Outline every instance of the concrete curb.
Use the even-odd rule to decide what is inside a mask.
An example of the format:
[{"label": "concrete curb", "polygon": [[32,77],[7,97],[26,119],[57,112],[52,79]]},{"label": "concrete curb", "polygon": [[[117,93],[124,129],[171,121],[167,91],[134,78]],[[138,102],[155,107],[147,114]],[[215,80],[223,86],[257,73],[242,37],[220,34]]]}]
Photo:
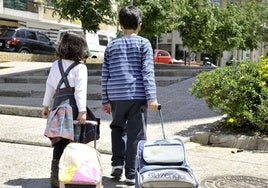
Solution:
[{"label": "concrete curb", "polygon": [[225,147],[242,149],[251,150],[255,150],[268,151],[268,138],[263,136],[256,136],[236,135],[229,134],[227,135],[223,135],[205,132],[196,132],[190,139],[190,141],[199,143],[203,145],[209,145],[217,147]]},{"label": "concrete curb", "polygon": [[[230,134],[226,135],[222,135],[203,131],[201,132],[195,132],[193,136],[185,138],[183,142],[195,142],[204,145],[210,145],[216,147],[225,147],[243,149],[247,150],[251,150],[268,151],[268,138],[263,136],[257,136],[235,135]],[[41,117],[42,108],[36,107],[23,106],[7,105],[0,105],[0,114],[13,115],[31,117]],[[31,145],[50,146],[49,144],[45,144],[41,142],[40,143],[35,141],[22,140],[18,141],[19,140],[13,140],[9,138],[5,138],[0,140],[1,142],[15,143]],[[100,147],[100,152],[107,154],[111,154],[111,150],[102,150]]]},{"label": "concrete curb", "polygon": [[42,108],[40,107],[35,107],[23,106],[7,105],[0,105],[0,114],[13,115],[21,116],[32,117],[41,117]]},{"label": "concrete curb", "polygon": [[[226,135],[222,135],[203,131],[201,132],[195,132],[193,136],[184,138],[184,142],[195,142],[204,145],[208,145],[216,147],[223,147],[243,149],[247,150],[251,150],[268,151],[268,138],[263,136],[257,136],[235,135],[230,134]],[[6,105],[0,105],[0,114],[13,115],[31,117],[41,117],[41,108],[35,107],[22,106]],[[49,144],[44,144],[43,142],[24,140],[19,141],[15,139],[6,138],[0,139],[0,141],[5,142],[31,145],[50,146]],[[111,154],[110,150],[99,148],[100,152],[106,154]]]}]

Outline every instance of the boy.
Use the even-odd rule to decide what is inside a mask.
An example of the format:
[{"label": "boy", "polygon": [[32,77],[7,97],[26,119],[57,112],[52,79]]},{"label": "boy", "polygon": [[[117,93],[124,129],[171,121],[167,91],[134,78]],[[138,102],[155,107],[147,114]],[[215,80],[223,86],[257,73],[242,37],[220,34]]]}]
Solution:
[{"label": "boy", "polygon": [[131,186],[135,184],[135,159],[138,141],[145,139],[142,122],[140,107],[147,105],[148,109],[157,111],[158,105],[156,94],[156,88],[154,72],[153,51],[150,42],[146,39],[137,35],[141,27],[141,12],[137,7],[131,6],[126,6],[121,9],[119,13],[119,21],[123,34],[109,43],[105,52],[102,73],[102,110],[107,113],[112,113],[113,120],[110,125],[111,130],[112,150],[112,170],[111,177],[120,178],[123,171],[123,167],[125,168],[126,184]]}]

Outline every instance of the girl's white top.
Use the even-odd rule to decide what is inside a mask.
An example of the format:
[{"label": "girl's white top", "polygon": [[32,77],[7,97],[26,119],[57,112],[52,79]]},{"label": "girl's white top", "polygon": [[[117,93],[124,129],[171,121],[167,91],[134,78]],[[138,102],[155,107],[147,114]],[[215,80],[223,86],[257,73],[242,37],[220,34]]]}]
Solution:
[{"label": "girl's white top", "polygon": [[[86,111],[87,97],[87,87],[88,73],[86,65],[82,63],[80,63],[80,64],[71,69],[67,77],[70,87],[74,87],[75,88],[75,92],[74,94],[75,98],[78,108],[79,112]],[[50,106],[58,84],[62,76],[61,75],[58,64],[58,60],[55,60],[52,65],[46,82],[46,89],[43,101],[43,106]],[[70,60],[62,59],[62,63],[64,71],[75,61]],[[63,89],[65,86],[64,82],[61,86]]]}]

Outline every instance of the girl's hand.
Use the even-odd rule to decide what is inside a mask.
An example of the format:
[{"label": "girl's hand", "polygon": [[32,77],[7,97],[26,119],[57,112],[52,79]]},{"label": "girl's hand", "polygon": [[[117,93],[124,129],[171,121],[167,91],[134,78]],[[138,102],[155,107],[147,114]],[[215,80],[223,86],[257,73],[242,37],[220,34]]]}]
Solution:
[{"label": "girl's hand", "polygon": [[42,117],[46,119],[48,118],[49,112],[49,107],[45,106],[44,106],[42,110]]},{"label": "girl's hand", "polygon": [[79,112],[77,119],[80,125],[81,124],[85,124],[86,120],[86,112]]}]

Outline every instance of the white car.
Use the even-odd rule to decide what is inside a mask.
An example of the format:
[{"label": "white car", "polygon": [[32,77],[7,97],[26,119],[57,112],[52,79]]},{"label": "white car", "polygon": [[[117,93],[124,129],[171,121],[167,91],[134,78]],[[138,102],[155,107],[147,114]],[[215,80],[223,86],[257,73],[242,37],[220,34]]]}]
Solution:
[{"label": "white car", "polygon": [[86,31],[86,34],[83,33],[85,32],[81,29],[68,29],[66,30],[59,30],[56,43],[60,40],[60,38],[64,32],[68,32],[69,31],[77,33],[83,36],[85,36],[88,46],[91,56],[91,58],[102,58],[104,57],[104,53],[108,43],[114,38],[117,36],[113,33],[107,31],[101,30],[100,30],[95,33]]}]

